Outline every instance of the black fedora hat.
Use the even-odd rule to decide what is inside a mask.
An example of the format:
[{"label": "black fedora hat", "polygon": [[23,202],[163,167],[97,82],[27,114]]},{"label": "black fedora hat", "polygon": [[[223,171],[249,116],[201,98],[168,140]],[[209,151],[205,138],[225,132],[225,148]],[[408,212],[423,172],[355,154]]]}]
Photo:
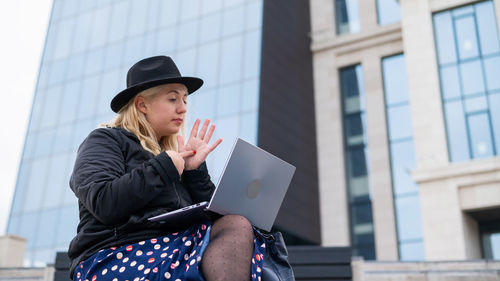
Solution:
[{"label": "black fedora hat", "polygon": [[194,77],[183,77],[172,59],[167,56],[154,56],[140,61],[133,65],[129,70],[127,74],[127,88],[116,95],[111,102],[111,108],[114,112],[118,113],[122,107],[126,105],[132,98],[142,91],[155,86],[171,83],[180,83],[185,85],[189,95],[201,87],[203,83],[202,79]]}]

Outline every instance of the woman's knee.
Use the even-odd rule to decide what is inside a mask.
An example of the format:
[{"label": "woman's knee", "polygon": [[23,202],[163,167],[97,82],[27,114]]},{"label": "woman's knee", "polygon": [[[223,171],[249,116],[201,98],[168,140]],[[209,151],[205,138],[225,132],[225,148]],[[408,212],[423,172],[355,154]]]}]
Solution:
[{"label": "woman's knee", "polygon": [[253,234],[252,226],[251,222],[246,218],[242,216],[238,215],[225,215],[217,220],[214,224],[212,230],[216,232],[223,231],[228,231],[233,233],[244,234]]}]

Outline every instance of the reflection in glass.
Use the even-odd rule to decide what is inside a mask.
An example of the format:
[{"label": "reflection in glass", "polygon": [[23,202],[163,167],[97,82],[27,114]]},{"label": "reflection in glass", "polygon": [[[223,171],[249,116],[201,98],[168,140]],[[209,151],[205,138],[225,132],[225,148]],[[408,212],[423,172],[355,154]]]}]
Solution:
[{"label": "reflection in glass", "polygon": [[343,113],[344,135],[347,185],[350,211],[350,224],[351,244],[353,248],[353,254],[362,256],[366,259],[375,259],[374,233],[371,206],[370,188],[368,178],[369,171],[367,155],[368,153],[365,129],[365,107],[363,78],[361,65],[357,65],[340,69],[339,73],[341,94],[343,103]]},{"label": "reflection in glass", "polygon": [[360,31],[359,3],[358,0],[335,0],[335,14],[337,34],[355,33]]},{"label": "reflection in glass", "polygon": [[[482,2],[465,6],[451,10],[437,13],[433,15],[436,47],[439,61],[439,68],[448,142],[449,157],[451,162],[468,160],[472,158],[490,157],[495,155],[500,147],[499,139],[500,135],[500,102],[496,93],[500,88],[500,45],[493,1],[488,0]],[[459,53],[460,60],[454,59],[455,52]]]}]

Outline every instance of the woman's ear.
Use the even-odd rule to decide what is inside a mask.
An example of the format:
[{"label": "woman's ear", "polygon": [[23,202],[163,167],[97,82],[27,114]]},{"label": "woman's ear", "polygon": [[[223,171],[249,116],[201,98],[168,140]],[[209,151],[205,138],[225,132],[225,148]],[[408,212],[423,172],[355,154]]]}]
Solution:
[{"label": "woman's ear", "polygon": [[144,98],[145,97],[139,96],[135,99],[135,105],[137,109],[141,112],[145,114],[147,113],[147,107],[146,102]]}]

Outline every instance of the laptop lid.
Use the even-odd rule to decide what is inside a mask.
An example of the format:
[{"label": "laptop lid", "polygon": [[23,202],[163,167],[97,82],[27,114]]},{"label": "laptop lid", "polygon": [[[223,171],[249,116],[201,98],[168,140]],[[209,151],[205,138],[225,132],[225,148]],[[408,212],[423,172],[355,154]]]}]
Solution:
[{"label": "laptop lid", "polygon": [[252,224],[264,230],[270,231],[279,210],[296,168],[292,165],[269,153],[239,138],[237,138],[211,200],[207,209],[223,215],[230,214],[236,214],[244,216],[251,221]]}]

